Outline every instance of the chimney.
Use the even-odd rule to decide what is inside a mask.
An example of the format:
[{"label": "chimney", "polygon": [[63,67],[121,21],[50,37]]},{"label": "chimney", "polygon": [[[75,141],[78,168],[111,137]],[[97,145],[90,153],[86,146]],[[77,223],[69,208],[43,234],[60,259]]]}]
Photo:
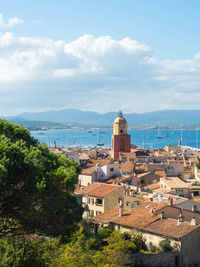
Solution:
[{"label": "chimney", "polygon": [[173,198],[171,197],[169,197],[169,205],[172,206],[173,206]]},{"label": "chimney", "polygon": [[193,204],[192,206],[192,210],[193,212],[197,212],[197,205]]},{"label": "chimney", "polygon": [[178,217],[178,221],[181,222],[183,222],[183,219],[182,210]]},{"label": "chimney", "polygon": [[153,207],[150,211],[150,212],[152,215],[156,215],[156,209],[154,208]]},{"label": "chimney", "polygon": [[194,216],[191,220],[190,226],[191,225],[192,226],[196,226],[197,224],[195,217]]},{"label": "chimney", "polygon": [[123,215],[123,201],[121,198],[119,201],[119,206],[118,204],[119,210],[119,217],[122,217]]},{"label": "chimney", "polygon": [[163,210],[160,214],[160,219],[163,220],[164,218],[164,214]]}]

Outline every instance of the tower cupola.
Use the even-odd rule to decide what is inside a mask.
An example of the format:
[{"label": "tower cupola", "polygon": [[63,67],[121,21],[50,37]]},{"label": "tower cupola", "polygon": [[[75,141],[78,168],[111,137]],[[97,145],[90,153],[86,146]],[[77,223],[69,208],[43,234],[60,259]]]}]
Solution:
[{"label": "tower cupola", "polygon": [[118,113],[118,117],[116,118],[114,122],[113,133],[115,135],[127,135],[127,123],[124,117],[123,118],[123,114],[122,111],[119,111]]}]

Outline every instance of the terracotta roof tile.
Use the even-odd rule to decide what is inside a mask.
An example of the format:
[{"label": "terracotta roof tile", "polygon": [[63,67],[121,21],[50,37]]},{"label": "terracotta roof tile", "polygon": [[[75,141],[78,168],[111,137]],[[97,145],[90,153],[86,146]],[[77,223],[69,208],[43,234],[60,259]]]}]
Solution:
[{"label": "terracotta roof tile", "polygon": [[112,161],[108,159],[100,159],[94,160],[92,159],[91,161],[93,165],[99,164],[97,165],[103,166],[107,165]]},{"label": "terracotta roof tile", "polygon": [[[117,207],[113,208],[108,211],[93,218],[93,221],[106,223],[110,222],[118,224],[125,226],[139,229],[155,233],[162,235],[171,237],[178,238],[185,235],[200,226],[200,225],[195,226],[191,226],[190,222],[186,221],[179,223],[177,219],[167,218],[161,219],[160,215],[160,211],[168,205],[152,202],[146,202],[132,209],[123,209],[123,216],[119,217],[119,208]],[[152,209],[155,209],[156,212],[155,215],[152,213]]]},{"label": "terracotta roof tile", "polygon": [[133,172],[134,168],[134,166],[133,162],[129,161],[125,162],[120,164],[120,169],[122,173],[129,173]]},{"label": "terracotta roof tile", "polygon": [[88,160],[91,158],[85,153],[79,153],[79,159],[82,160]]},{"label": "terracotta roof tile", "polygon": [[123,214],[125,214],[121,217],[118,216],[119,210],[117,207],[95,217],[93,218],[98,221],[105,222],[111,221],[120,224],[125,225],[131,227],[139,228],[143,227],[147,224],[159,218],[159,216],[153,216],[151,212],[151,211],[154,207],[157,211],[158,210],[166,206],[166,205],[153,202],[146,202],[130,210],[126,209],[123,209]]},{"label": "terracotta roof tile", "polygon": [[81,174],[86,175],[90,175],[95,172],[96,172],[96,169],[92,167],[84,169],[81,170]]},{"label": "terracotta roof tile", "polygon": [[75,190],[75,194],[85,194],[99,197],[103,197],[116,190],[122,187],[119,187],[121,186],[107,184],[103,183],[94,183],[92,184],[87,186],[87,187],[80,189],[81,188]]},{"label": "terracotta roof tile", "polygon": [[125,176],[121,177],[118,177],[107,180],[106,183],[111,184],[115,183],[113,182],[120,183],[130,180],[129,179],[129,177]]},{"label": "terracotta roof tile", "polygon": [[189,188],[188,185],[179,178],[177,177],[165,177],[167,178],[162,177],[160,181],[163,183],[168,185],[171,189],[184,188]]},{"label": "terracotta roof tile", "polygon": [[166,172],[164,171],[155,171],[155,175],[156,174],[162,177],[166,176]]},{"label": "terracotta roof tile", "polygon": [[148,184],[147,189],[152,190],[154,190],[160,188],[160,183],[155,183],[150,185],[149,186]]},{"label": "terracotta roof tile", "polygon": [[149,231],[152,232],[164,235],[164,236],[168,236],[178,238],[185,235],[191,231],[198,227],[200,227],[200,225],[195,226],[191,226],[190,224],[191,223],[186,221],[179,223],[178,224],[178,220],[169,218],[165,218],[167,219],[160,219],[144,227],[144,229]]}]

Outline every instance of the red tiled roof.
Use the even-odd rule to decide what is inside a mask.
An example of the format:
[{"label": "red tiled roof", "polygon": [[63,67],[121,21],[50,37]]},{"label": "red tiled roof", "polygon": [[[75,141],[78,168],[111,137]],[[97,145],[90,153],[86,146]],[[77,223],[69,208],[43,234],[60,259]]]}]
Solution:
[{"label": "red tiled roof", "polygon": [[92,164],[96,165],[97,164],[101,166],[103,166],[108,165],[111,161],[108,159],[101,159],[93,160],[94,159],[91,160]]},{"label": "red tiled roof", "polygon": [[[113,208],[108,211],[93,218],[94,221],[98,222],[102,222],[106,223],[111,222],[124,226],[123,225],[131,228],[135,228],[155,233],[162,235],[171,237],[178,238],[185,235],[200,226],[200,225],[194,226],[191,225],[190,222],[186,221],[179,223],[177,219],[167,218],[161,219],[159,214],[164,207],[167,207],[167,205],[153,202],[146,202],[130,210],[127,209],[123,209],[123,216],[119,217],[119,208],[117,207]],[[156,213],[154,214],[152,213],[152,209],[155,209]]]},{"label": "red tiled roof", "polygon": [[120,169],[122,173],[129,173],[133,172],[134,168],[134,166],[133,162],[129,161],[125,162],[120,164]]},{"label": "red tiled roof", "polygon": [[155,184],[151,184],[147,186],[147,189],[152,190],[154,190],[160,188],[160,183],[153,183]]},{"label": "red tiled roof", "polygon": [[[166,206],[166,205],[153,202],[146,202],[130,210],[124,208],[123,211],[124,216],[120,217],[118,216],[119,210],[119,208],[117,207],[110,210],[95,217],[94,218],[95,220],[103,222],[107,222],[110,221],[121,224],[131,227],[140,228],[148,223],[152,222],[152,220],[155,220],[159,218],[159,216],[152,216],[151,212],[150,212],[153,207],[157,210],[158,210]],[[110,217],[111,218],[113,219],[111,221]]]},{"label": "red tiled roof", "polygon": [[96,170],[96,169],[92,167],[88,167],[90,168],[83,169],[81,170],[81,174],[85,175],[89,175],[97,171]]},{"label": "red tiled roof", "polygon": [[185,235],[191,231],[198,227],[200,227],[200,225],[194,226],[190,225],[190,222],[184,221],[180,223],[175,219],[167,218],[164,219],[155,221],[152,223],[146,226],[144,229],[148,231],[164,235],[164,236],[168,236],[178,238]]},{"label": "red tiled roof", "polygon": [[76,188],[74,193],[77,194],[85,194],[94,196],[103,197],[107,195],[117,189],[121,188],[120,186],[107,184],[103,183],[94,183],[90,185],[89,185],[86,187],[81,189]]},{"label": "red tiled roof", "polygon": [[113,184],[113,182],[120,183],[124,182],[129,180],[129,177],[125,176],[126,177],[122,176],[124,177],[118,177],[107,180],[106,183],[111,184]]},{"label": "red tiled roof", "polygon": [[155,171],[155,175],[156,174],[162,177],[166,176],[166,172],[164,171]]}]

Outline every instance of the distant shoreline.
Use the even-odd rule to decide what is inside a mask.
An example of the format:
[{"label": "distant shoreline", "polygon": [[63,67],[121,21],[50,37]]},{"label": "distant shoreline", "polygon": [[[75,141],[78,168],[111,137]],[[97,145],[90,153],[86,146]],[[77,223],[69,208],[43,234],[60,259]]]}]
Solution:
[{"label": "distant shoreline", "polygon": [[[28,130],[33,131],[38,131],[57,130],[96,130],[103,129],[111,130],[114,128],[112,127],[107,127],[99,126],[92,127],[94,126],[78,126],[74,127],[72,126],[54,127],[29,127],[23,126],[26,127]],[[133,130],[156,130],[159,128],[162,130],[200,130],[200,127],[198,126],[188,127],[190,126],[181,126],[183,127],[178,126],[174,126],[170,127],[164,126],[160,127],[154,126],[129,126],[128,129]]]}]

